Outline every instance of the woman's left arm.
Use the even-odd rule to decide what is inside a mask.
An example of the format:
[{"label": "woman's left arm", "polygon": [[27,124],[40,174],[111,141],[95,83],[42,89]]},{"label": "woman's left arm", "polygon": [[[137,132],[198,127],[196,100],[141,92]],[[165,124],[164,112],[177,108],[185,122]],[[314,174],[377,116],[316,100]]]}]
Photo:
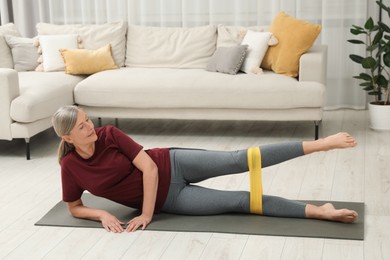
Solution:
[{"label": "woman's left arm", "polygon": [[136,217],[129,221],[126,230],[128,232],[132,232],[136,230],[141,226],[143,231],[151,221],[154,213],[158,186],[158,170],[157,166],[154,162],[144,150],[141,150],[135,158],[134,157],[133,163],[143,174],[143,191],[144,189],[143,198],[142,213],[140,216]]}]

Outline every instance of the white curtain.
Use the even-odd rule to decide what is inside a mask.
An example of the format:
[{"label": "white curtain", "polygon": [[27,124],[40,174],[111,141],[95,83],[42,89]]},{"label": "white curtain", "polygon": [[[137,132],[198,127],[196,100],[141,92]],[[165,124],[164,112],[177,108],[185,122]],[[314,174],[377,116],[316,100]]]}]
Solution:
[{"label": "white curtain", "polygon": [[[62,24],[87,23],[102,23],[119,20],[124,20],[132,24],[152,26],[184,26],[188,27],[212,24],[241,25],[247,26],[254,25],[266,25],[271,23],[274,16],[280,11],[284,11],[297,18],[322,25],[322,32],[316,43],[328,45],[327,109],[348,108],[360,109],[365,107],[367,102],[365,92],[358,86],[359,82],[351,77],[361,72],[358,66],[349,59],[349,54],[354,53],[363,55],[364,51],[358,46],[347,43],[347,39],[353,38],[349,31],[352,24],[363,25],[368,16],[377,17],[378,8],[374,0],[233,0],[110,0],[0,0],[0,15],[2,24],[13,20],[18,27],[22,35],[30,37],[36,35],[35,24],[39,22]],[[387,5],[390,0],[384,0]],[[11,9],[12,15],[8,14]]]}]

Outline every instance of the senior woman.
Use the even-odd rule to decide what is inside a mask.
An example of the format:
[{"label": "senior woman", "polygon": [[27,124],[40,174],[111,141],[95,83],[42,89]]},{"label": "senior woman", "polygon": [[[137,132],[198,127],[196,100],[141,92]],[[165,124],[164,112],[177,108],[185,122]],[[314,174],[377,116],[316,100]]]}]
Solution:
[{"label": "senior woman", "polygon": [[[134,231],[140,228],[144,229],[152,220],[154,214],[160,212],[193,215],[208,215],[232,212],[251,214],[251,196],[249,191],[227,191],[210,189],[192,184],[210,178],[230,174],[241,173],[250,170],[248,164],[248,150],[228,151],[211,151],[198,149],[158,148],[143,150],[143,147],[118,129],[112,126],[96,128],[85,112],[76,106],[63,106],[54,114],[52,120],[55,131],[61,139],[58,152],[58,159],[61,166],[62,191],[63,201],[67,203],[70,213],[75,217],[100,221],[105,229],[112,232]],[[269,196],[260,194],[261,214],[269,216],[301,218],[311,218],[350,223],[357,219],[357,212],[347,209],[337,209],[330,203],[317,206],[273,196]],[[310,153],[332,149],[353,147],[357,144],[355,139],[347,133],[339,133],[314,141],[292,142],[260,146],[261,157],[256,157],[263,168]],[[82,202],[81,196],[85,190],[93,194],[133,208],[140,209],[142,214],[128,221],[123,229],[124,223],[108,212],[100,209],[90,208]]]}]

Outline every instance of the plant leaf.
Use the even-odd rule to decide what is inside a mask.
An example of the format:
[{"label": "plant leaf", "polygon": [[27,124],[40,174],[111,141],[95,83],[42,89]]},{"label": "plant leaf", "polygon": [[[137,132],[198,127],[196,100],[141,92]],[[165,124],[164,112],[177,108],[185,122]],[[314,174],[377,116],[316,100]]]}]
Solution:
[{"label": "plant leaf", "polygon": [[[376,44],[374,45],[369,46],[365,49],[368,51],[373,51],[379,47],[379,44]],[[379,56],[381,55],[376,55]]]},{"label": "plant leaf", "polygon": [[384,54],[383,57],[383,63],[388,67],[390,67],[390,52],[388,52]]},{"label": "plant leaf", "polygon": [[386,32],[390,33],[390,27],[386,24],[382,22],[378,21],[378,23],[380,27],[381,28]]},{"label": "plant leaf", "polygon": [[350,40],[346,40],[349,42],[355,44],[364,44],[366,43],[360,40],[356,40],[352,39]]},{"label": "plant leaf", "polygon": [[377,79],[376,80],[377,84],[380,86],[387,86],[388,82],[388,80],[382,75],[378,75]]},{"label": "plant leaf", "polygon": [[367,82],[360,83],[359,86],[366,87],[370,87],[368,86],[372,87],[372,82],[371,81],[367,81]]},{"label": "plant leaf", "polygon": [[352,78],[361,79],[366,81],[370,81],[371,83],[372,79],[372,78],[369,74],[365,73],[360,73],[359,76],[355,76]]},{"label": "plant leaf", "polygon": [[351,28],[350,31],[353,35],[368,34],[363,30]]},{"label": "plant leaf", "polygon": [[377,64],[376,60],[372,57],[367,57],[363,59],[361,65],[362,63],[363,68],[368,69],[374,69]]},{"label": "plant leaf", "polygon": [[350,59],[355,62],[359,64],[362,64],[363,59],[364,58],[358,55],[352,54],[348,56],[350,57]]},{"label": "plant leaf", "polygon": [[365,29],[363,27],[355,25],[352,25],[352,27],[356,29],[364,31],[363,30]]},{"label": "plant leaf", "polygon": [[383,31],[379,30],[381,31],[377,31],[379,32],[376,34],[372,43],[372,45],[374,45],[378,44],[383,37]]},{"label": "plant leaf", "polygon": [[364,26],[364,28],[368,30],[372,30],[374,27],[374,22],[372,18],[370,17],[369,17]]},{"label": "plant leaf", "polygon": [[368,86],[364,88],[363,89],[363,90],[368,91],[370,91],[374,89],[372,86]]},{"label": "plant leaf", "polygon": [[366,73],[360,73],[360,75],[359,76],[363,78],[363,79],[368,81],[372,81],[372,79],[371,75],[370,75]]}]

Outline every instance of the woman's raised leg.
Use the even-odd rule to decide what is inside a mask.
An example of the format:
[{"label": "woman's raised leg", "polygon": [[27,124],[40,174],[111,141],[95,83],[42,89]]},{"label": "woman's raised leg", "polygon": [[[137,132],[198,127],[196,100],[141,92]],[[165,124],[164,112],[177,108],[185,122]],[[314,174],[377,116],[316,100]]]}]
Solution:
[{"label": "woman's raised leg", "polygon": [[[166,211],[184,214],[217,214],[225,212],[248,212],[248,205],[249,201],[247,192],[236,192],[214,191],[194,186],[187,186],[192,182],[198,182],[208,178],[229,174],[248,171],[246,150],[242,150],[233,152],[178,149],[170,151],[171,156],[172,172],[175,176],[168,195],[167,202],[164,208]],[[327,151],[333,149],[354,147],[358,144],[355,139],[347,133],[339,133],[316,141],[293,142],[260,146],[261,154],[262,164],[263,168],[272,165],[303,155],[321,151]],[[327,203],[321,206],[317,206],[309,204],[303,206],[297,202],[275,197],[264,195],[263,199],[264,207],[264,213],[269,216],[302,217],[329,220],[349,223],[355,221],[357,217],[357,212],[347,209],[335,209],[331,203]],[[198,202],[202,202],[197,207]]]}]

